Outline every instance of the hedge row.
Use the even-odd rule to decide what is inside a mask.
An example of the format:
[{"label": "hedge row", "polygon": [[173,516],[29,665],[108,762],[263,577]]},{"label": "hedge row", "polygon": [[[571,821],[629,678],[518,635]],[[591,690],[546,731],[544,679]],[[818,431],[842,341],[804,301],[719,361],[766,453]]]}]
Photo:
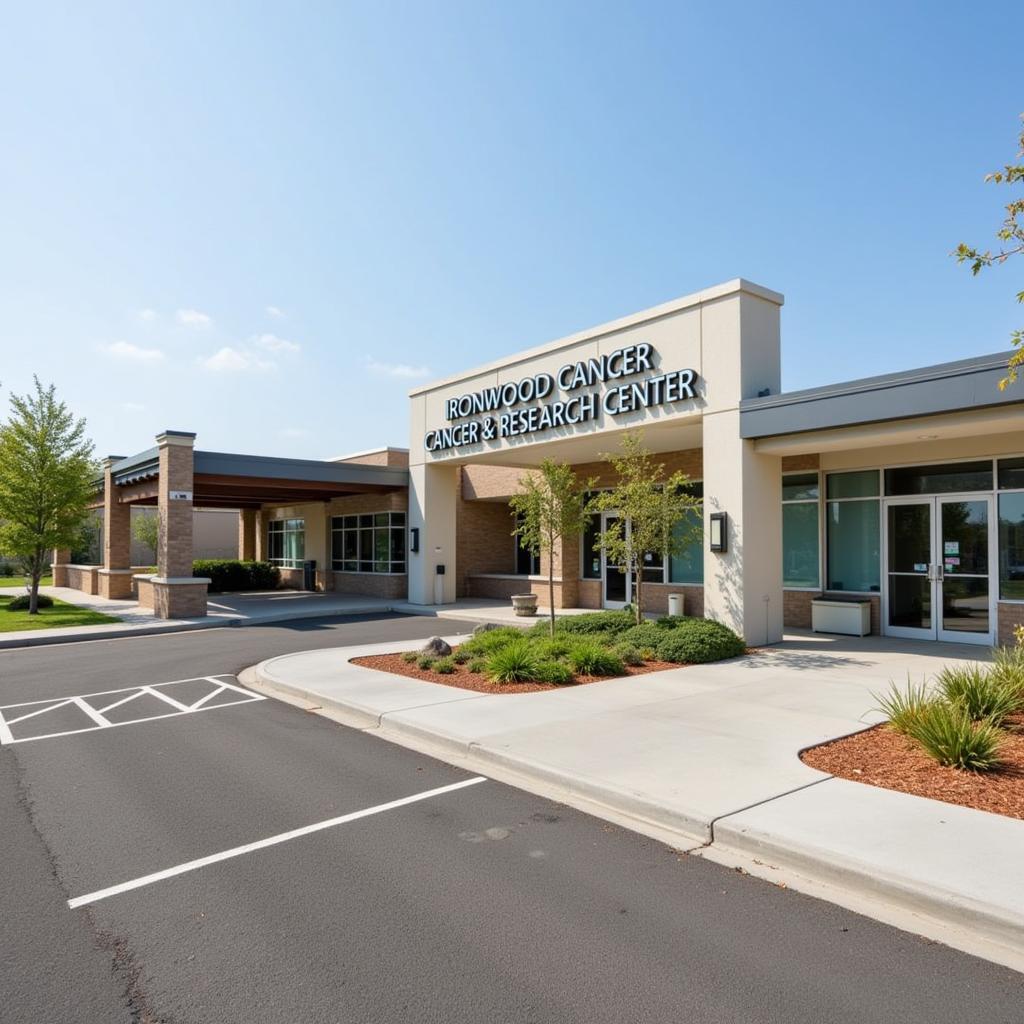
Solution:
[{"label": "hedge row", "polygon": [[193,577],[208,577],[211,581],[208,588],[210,592],[225,592],[276,589],[280,583],[280,570],[268,562],[260,561],[246,561],[227,559],[203,559],[193,561]]}]

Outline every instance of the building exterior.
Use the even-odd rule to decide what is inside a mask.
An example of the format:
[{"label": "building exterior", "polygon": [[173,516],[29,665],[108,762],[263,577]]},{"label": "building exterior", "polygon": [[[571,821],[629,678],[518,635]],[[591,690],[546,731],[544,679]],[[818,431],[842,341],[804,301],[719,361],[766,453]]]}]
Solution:
[{"label": "building exterior", "polygon": [[[325,462],[266,459],[193,451],[191,435],[162,435],[156,450],[109,464],[104,504],[156,503],[168,526],[162,546],[180,579],[162,565],[153,586],[167,594],[177,587],[197,606],[205,586],[184,575],[192,554],[174,526],[193,502],[239,509],[239,555],[266,558],[281,566],[287,582],[433,605],[470,597],[503,598],[532,589],[546,602],[547,565],[517,549],[509,503],[522,477],[547,457],[572,464],[580,479],[610,484],[603,455],[616,449],[625,431],[638,429],[667,471],[685,471],[703,504],[703,537],[675,555],[645,554],[645,610],[666,611],[669,594],[683,594],[687,612],[724,621],[752,643],[773,643],[787,627],[810,627],[813,600],[820,595],[868,603],[872,631],[890,635],[990,644],[1010,639],[1013,626],[1024,622],[1024,387],[999,391],[1006,353],[799,392],[781,393],[780,294],[743,280],[736,280],[415,389],[410,396],[410,449],[383,449]],[[553,555],[557,606],[618,608],[632,600],[632,582],[594,547],[605,521],[595,516],[583,537],[564,537]]]}]

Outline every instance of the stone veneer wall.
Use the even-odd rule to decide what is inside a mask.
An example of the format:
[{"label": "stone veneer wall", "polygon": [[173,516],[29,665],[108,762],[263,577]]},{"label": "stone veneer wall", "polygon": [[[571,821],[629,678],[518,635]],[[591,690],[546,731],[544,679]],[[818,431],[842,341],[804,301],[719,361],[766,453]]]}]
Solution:
[{"label": "stone veneer wall", "polygon": [[98,591],[98,572],[99,566],[85,565],[67,565],[62,567],[66,574],[66,586],[89,595],[96,595]]},{"label": "stone veneer wall", "polygon": [[341,594],[354,594],[384,598],[406,600],[408,591],[408,574],[358,573],[333,571],[333,590]]}]

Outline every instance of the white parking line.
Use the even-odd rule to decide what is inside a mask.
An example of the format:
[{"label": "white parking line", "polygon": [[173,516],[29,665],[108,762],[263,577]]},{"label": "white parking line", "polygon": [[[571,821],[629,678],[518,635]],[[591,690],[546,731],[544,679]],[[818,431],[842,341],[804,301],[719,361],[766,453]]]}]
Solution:
[{"label": "white parking line", "polygon": [[472,778],[309,825],[247,844],[235,847],[68,900],[69,908],[74,909],[116,895],[207,866],[330,828],[465,788],[486,781],[486,777],[478,776]]},{"label": "white parking line", "polygon": [[[148,685],[144,685],[69,697],[25,702],[0,707],[0,746],[60,737],[210,710],[265,700],[265,696],[242,688],[221,678],[205,676]],[[35,735],[26,735],[18,727],[20,723],[68,707],[76,708],[83,722],[89,722],[81,727]],[[163,714],[151,714],[122,721],[111,721],[105,716],[111,711],[143,696],[154,697],[170,708]],[[189,705],[165,693],[163,688],[183,683],[207,683],[213,688]],[[87,699],[97,697],[119,697],[98,710]],[[239,694],[238,699],[210,704],[214,699],[231,692]]]}]

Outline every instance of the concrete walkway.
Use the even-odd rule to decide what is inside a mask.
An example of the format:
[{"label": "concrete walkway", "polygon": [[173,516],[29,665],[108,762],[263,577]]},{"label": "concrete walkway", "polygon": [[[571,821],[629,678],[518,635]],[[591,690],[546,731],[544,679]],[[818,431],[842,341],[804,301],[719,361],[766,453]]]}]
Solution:
[{"label": "concrete walkway", "polygon": [[803,764],[797,755],[802,748],[858,731],[880,719],[872,693],[886,689],[890,680],[921,679],[952,659],[985,657],[978,648],[865,638],[826,638],[801,634],[742,659],[533,694],[486,695],[352,666],[352,656],[415,648],[415,643],[299,653],[272,659],[252,669],[248,681],[262,689],[381,736],[555,798],[692,852],[818,895],[910,930],[1024,970],[1024,892],[1019,885],[1020,864],[1024,862],[1024,822],[833,778]]}]

